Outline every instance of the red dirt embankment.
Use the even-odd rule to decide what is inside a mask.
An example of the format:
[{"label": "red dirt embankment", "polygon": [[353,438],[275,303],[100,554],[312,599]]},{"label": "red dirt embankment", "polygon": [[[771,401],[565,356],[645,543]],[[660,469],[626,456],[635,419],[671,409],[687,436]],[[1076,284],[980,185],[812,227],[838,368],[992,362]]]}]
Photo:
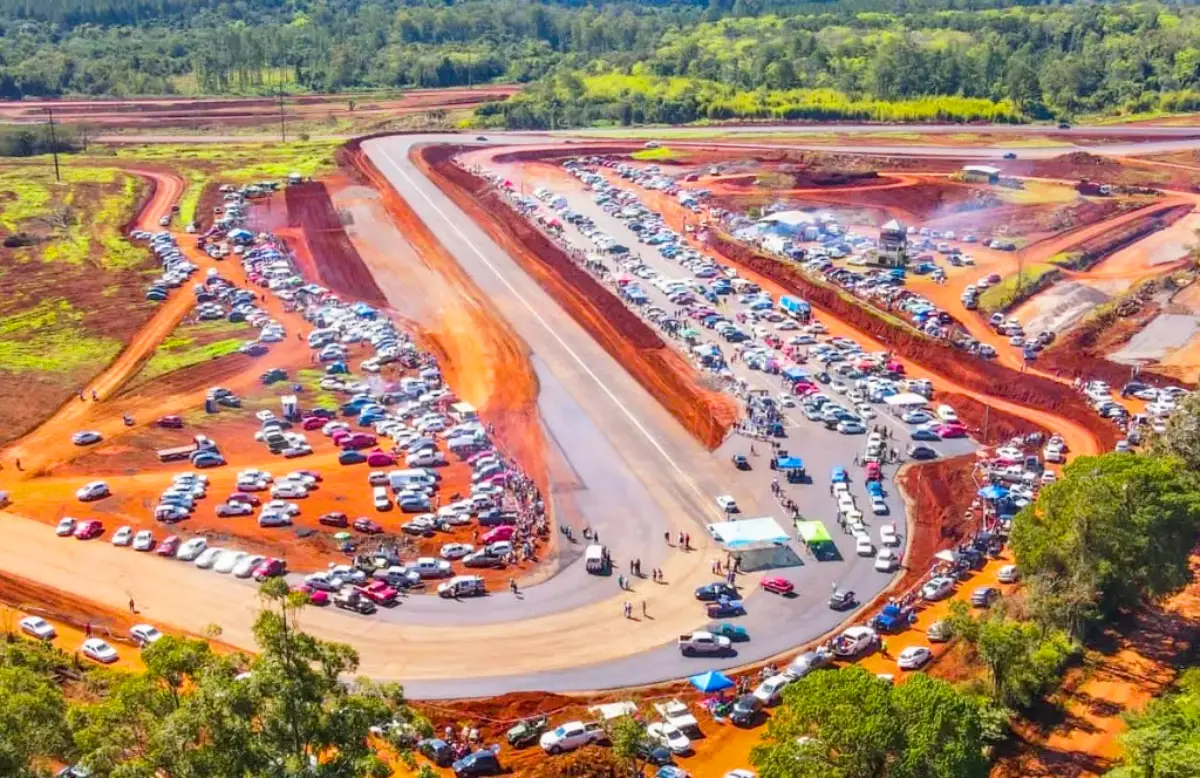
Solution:
[{"label": "red dirt embankment", "polygon": [[934,562],[934,555],[941,550],[964,540],[976,527],[976,518],[967,512],[979,488],[972,476],[977,459],[972,453],[903,468],[900,474],[900,483],[903,493],[913,502],[911,536],[912,540],[904,560],[904,574],[893,586],[892,591],[903,592],[915,585],[927,574]]},{"label": "red dirt embankment", "polygon": [[1066,251],[1080,253],[1079,258],[1073,261],[1070,266],[1073,270],[1084,270],[1092,268],[1114,253],[1153,233],[1166,228],[1193,211],[1193,205],[1189,204],[1165,205],[1145,212],[1144,217],[1121,225],[1111,230],[1089,237]]},{"label": "red dirt embankment", "polygon": [[709,244],[727,257],[806,299],[816,308],[884,344],[895,354],[927,370],[971,391],[1054,413],[1070,420],[1086,429],[1107,449],[1111,449],[1118,439],[1115,428],[1092,411],[1078,394],[1069,387],[1052,379],[1013,370],[968,354],[948,344],[916,334],[843,297],[833,288],[815,283],[789,265],[761,254],[717,231],[712,231]]},{"label": "red dirt embankment", "polygon": [[285,196],[290,228],[302,229],[312,256],[321,258],[314,266],[320,281],[334,291],[376,306],[387,306],[387,300],[346,234],[324,183],[313,182],[287,186]]},{"label": "red dirt embankment", "polygon": [[614,359],[620,363],[686,427],[695,438],[711,449],[719,445],[738,416],[737,406],[730,397],[700,386],[698,373],[647,324],[626,307],[613,293],[571,260],[556,244],[525,220],[518,216],[487,183],[456,166],[451,159],[462,147],[438,146],[415,149],[413,159],[426,175],[471,216],[530,273],[532,277],[568,311]]}]

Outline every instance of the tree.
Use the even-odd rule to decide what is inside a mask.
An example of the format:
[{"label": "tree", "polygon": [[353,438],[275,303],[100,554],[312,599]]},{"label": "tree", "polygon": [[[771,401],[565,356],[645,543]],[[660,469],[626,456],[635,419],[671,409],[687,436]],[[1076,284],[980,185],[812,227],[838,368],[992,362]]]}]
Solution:
[{"label": "tree", "polygon": [[29,667],[19,666],[1,666],[0,671],[0,774],[9,778],[33,778],[44,775],[48,760],[68,753],[71,738],[66,723],[66,704],[61,692],[50,676]]},{"label": "tree", "polygon": [[1178,404],[1177,410],[1169,418],[1166,424],[1166,430],[1152,439],[1151,452],[1157,455],[1178,457],[1193,474],[1200,472],[1200,392],[1192,392],[1183,398]]},{"label": "tree", "polygon": [[172,697],[173,707],[178,708],[180,703],[180,693],[187,677],[196,677],[211,657],[211,649],[206,641],[166,635],[143,650],[142,657],[150,676],[163,682],[167,687]]},{"label": "tree", "polygon": [[646,756],[650,749],[650,743],[645,725],[630,715],[623,715],[608,724],[608,733],[613,752],[629,770],[631,774],[641,776],[646,763]]},{"label": "tree", "polygon": [[980,703],[941,681],[918,673],[897,687],[856,666],[833,671],[817,671],[786,688],[782,705],[771,719],[763,742],[752,751],[751,760],[763,778],[981,778],[987,774]]},{"label": "tree", "polygon": [[[1046,623],[1065,614],[1076,614],[1081,618],[1109,615],[1176,592],[1192,578],[1187,560],[1200,524],[1200,497],[1183,461],[1173,457],[1109,454],[1097,457],[1080,457],[1065,468],[1061,480],[1044,488],[1036,501],[1016,516],[1011,541],[1015,557],[1030,584],[1046,595],[1034,615],[1046,626],[1066,628],[1079,637],[1082,624]],[[1069,587],[1056,586],[1055,580],[1070,581]],[[1095,597],[1091,602],[1079,598]]]},{"label": "tree", "polygon": [[1107,773],[1108,778],[1189,778],[1196,775],[1197,765],[1200,765],[1200,669],[1188,669],[1180,677],[1176,686],[1170,693],[1149,703],[1144,711],[1126,717],[1130,730],[1121,738],[1125,749],[1123,765]]}]

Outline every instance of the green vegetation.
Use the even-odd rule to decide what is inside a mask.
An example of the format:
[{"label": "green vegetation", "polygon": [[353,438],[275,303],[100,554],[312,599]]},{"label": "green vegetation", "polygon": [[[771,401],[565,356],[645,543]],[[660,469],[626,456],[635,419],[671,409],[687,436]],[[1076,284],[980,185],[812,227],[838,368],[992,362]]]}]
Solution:
[{"label": "green vegetation", "polygon": [[679,159],[681,157],[680,153],[665,146],[642,149],[635,152],[630,156],[637,161],[670,161]]},{"label": "green vegetation", "polygon": [[42,300],[34,307],[0,318],[0,371],[17,374],[29,372],[68,373],[81,368],[102,366],[115,358],[124,345],[118,340],[91,335],[81,324],[85,314],[75,309],[62,297]]},{"label": "green vegetation", "polygon": [[262,585],[264,607],[253,625],[257,654],[217,655],[204,641],[166,636],[141,652],[147,670],[133,673],[75,664],[83,682],[62,689],[58,674],[71,670],[72,660],[54,646],[17,637],[9,623],[7,639],[0,646],[0,774],[17,778],[41,778],[50,774],[51,762],[84,764],[95,778],[149,778],[153,776],[236,776],[246,778],[317,775],[327,778],[384,778],[392,773],[368,740],[369,726],[395,720],[409,726],[413,735],[431,734],[430,725],[409,706],[399,685],[346,680],[357,670],[358,656],[350,646],[319,640],[299,630],[298,619],[306,598],[290,591],[280,579]]},{"label": "green vegetation", "polygon": [[762,778],[985,778],[990,768],[985,755],[987,704],[923,673],[914,673],[902,684],[895,686],[855,665],[835,670],[819,670],[784,688],[783,704],[774,710],[762,743],[754,748],[750,758]]},{"label": "green vegetation", "polygon": [[529,127],[682,122],[728,118],[851,118],[896,121],[933,119],[1010,121],[1082,115],[1162,114],[1200,110],[1200,10],[1188,5],[1133,4],[1019,4],[990,0],[846,0],[836,3],[795,0],[616,0],[596,7],[571,0],[473,0],[420,4],[406,0],[240,3],[221,0],[3,0],[0,4],[0,98],[67,95],[290,93],[458,86],[496,81],[536,83],[521,99],[479,110],[479,123]]},{"label": "green vegetation", "polygon": [[1144,711],[1128,717],[1129,731],[1121,738],[1125,749],[1124,764],[1106,774],[1108,778],[1188,778],[1195,775],[1200,761],[1200,669],[1192,668],[1184,671],[1175,686],[1166,696],[1150,702]]},{"label": "green vegetation", "polygon": [[236,352],[246,342],[246,338],[236,336],[248,329],[248,325],[220,320],[180,325],[174,333],[163,341],[139,372],[134,383],[143,383],[167,374],[213,360]]},{"label": "green vegetation", "polygon": [[1062,629],[1079,639],[1091,625],[1177,592],[1192,579],[1188,558],[1200,525],[1200,496],[1193,471],[1189,471],[1182,460],[1170,455],[1109,454],[1096,457],[1080,457],[1067,466],[1059,482],[1043,487],[1036,502],[1022,510],[1015,518],[1010,544],[1024,577],[1029,616],[1045,629]]},{"label": "green vegetation", "polygon": [[1053,264],[1038,263],[1023,267],[1019,272],[1006,276],[998,283],[990,287],[979,296],[978,306],[981,311],[988,314],[1008,311],[1041,290],[1059,276],[1058,268]]}]

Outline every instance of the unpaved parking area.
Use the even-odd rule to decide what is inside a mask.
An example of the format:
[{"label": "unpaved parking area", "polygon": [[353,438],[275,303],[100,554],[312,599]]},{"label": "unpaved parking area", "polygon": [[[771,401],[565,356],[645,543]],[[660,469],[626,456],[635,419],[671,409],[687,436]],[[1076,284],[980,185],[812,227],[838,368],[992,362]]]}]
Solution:
[{"label": "unpaved parking area", "polygon": [[1110,355],[1111,359],[1118,362],[1129,364],[1162,360],[1169,352],[1183,347],[1198,334],[1197,326],[1200,325],[1200,316],[1175,314],[1161,314],[1139,333],[1133,337],[1123,349]]}]

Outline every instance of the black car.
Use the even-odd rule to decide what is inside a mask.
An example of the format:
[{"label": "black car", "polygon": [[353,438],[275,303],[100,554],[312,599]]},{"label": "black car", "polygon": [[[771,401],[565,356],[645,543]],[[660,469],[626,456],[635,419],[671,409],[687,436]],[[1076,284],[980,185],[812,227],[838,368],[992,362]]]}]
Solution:
[{"label": "black car", "polygon": [[440,767],[447,767],[454,763],[454,754],[453,749],[448,743],[443,740],[435,738],[430,738],[419,741],[418,750],[435,764]]},{"label": "black car", "polygon": [[732,457],[732,461],[735,467],[739,470],[749,470],[751,469],[749,461],[747,457],[741,454],[737,454]]},{"label": "black car", "polygon": [[1014,152],[1008,152],[1003,155],[1004,159],[1016,159],[1018,155]]},{"label": "black car", "polygon": [[839,591],[834,592],[828,599],[829,607],[834,610],[841,611],[851,609],[857,605],[856,594],[852,591]]},{"label": "black car", "polygon": [[912,459],[919,460],[927,460],[937,458],[938,454],[934,449],[927,446],[917,445],[913,445],[908,448],[908,454]]},{"label": "black car", "polygon": [[733,707],[730,718],[733,723],[740,726],[752,726],[758,719],[763,707],[763,702],[752,694],[746,694],[738,698]]},{"label": "black car", "polygon": [[724,598],[733,600],[739,598],[737,589],[723,582],[717,582],[699,587],[695,590],[695,598],[701,601],[714,601]]},{"label": "black car", "polygon": [[657,766],[667,765],[672,763],[672,755],[669,749],[664,746],[658,744],[646,742],[638,742],[635,748],[638,756],[650,764]]},{"label": "black car", "polygon": [[457,778],[466,778],[472,776],[489,776],[501,773],[502,769],[496,754],[488,750],[482,750],[473,753],[453,763],[452,768]]}]

